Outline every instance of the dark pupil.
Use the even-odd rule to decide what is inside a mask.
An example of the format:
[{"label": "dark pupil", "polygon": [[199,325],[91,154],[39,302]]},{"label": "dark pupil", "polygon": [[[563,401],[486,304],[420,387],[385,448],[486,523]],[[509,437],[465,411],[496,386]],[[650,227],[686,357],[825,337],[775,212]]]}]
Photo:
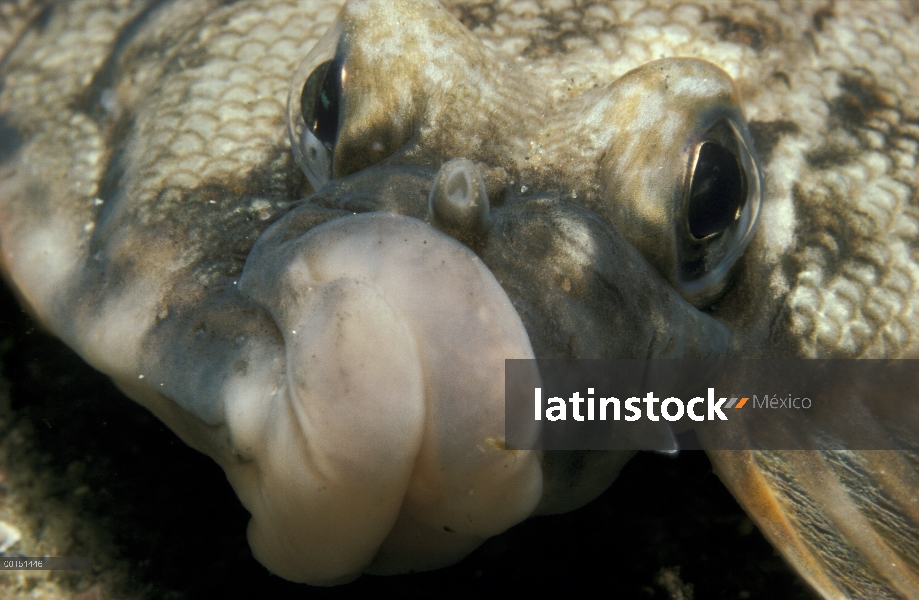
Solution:
[{"label": "dark pupil", "polygon": [[321,142],[330,148],[334,147],[338,135],[340,102],[342,95],[342,74],[343,60],[338,57],[320,64],[311,74],[304,85],[301,96],[301,111],[305,124]]},{"label": "dark pupil", "polygon": [[738,161],[731,151],[717,143],[707,142],[701,146],[692,180],[688,211],[688,219],[691,234],[698,239],[724,231],[734,222],[746,197],[746,182]]}]

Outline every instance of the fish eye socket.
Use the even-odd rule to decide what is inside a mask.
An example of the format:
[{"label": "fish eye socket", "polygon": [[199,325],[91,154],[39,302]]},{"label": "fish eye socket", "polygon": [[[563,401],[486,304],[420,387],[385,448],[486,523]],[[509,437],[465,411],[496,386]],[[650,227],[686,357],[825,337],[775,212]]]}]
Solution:
[{"label": "fish eye socket", "polygon": [[[620,232],[686,301],[699,308],[709,307],[732,286],[743,263],[739,260],[752,241],[762,200],[762,184],[751,135],[731,77],[715,65],[695,58],[670,58],[653,61],[622,76],[610,89],[607,104],[610,138],[599,170],[604,192],[596,202],[598,212],[616,226]],[[633,110],[619,112],[618,106],[633,107],[642,118],[635,120]]]},{"label": "fish eye socket", "polygon": [[346,73],[343,60],[339,55],[331,60],[325,61],[312,71],[303,86],[300,98],[301,115],[306,128],[332,154],[339,132],[340,118],[340,109]]},{"label": "fish eye socket", "polygon": [[[361,37],[349,29],[355,26],[344,12],[309,52],[293,75],[290,83],[287,104],[288,134],[294,159],[316,192],[333,179],[347,176],[379,163],[395,153],[414,136],[413,92],[397,84],[411,79],[400,65],[380,64],[374,48],[354,40]],[[392,78],[402,73],[398,82]]]},{"label": "fish eye socket", "polygon": [[747,184],[744,172],[735,154],[727,148],[716,142],[705,142],[700,145],[692,173],[687,215],[690,234],[698,240],[722,233],[739,218],[747,197]]}]

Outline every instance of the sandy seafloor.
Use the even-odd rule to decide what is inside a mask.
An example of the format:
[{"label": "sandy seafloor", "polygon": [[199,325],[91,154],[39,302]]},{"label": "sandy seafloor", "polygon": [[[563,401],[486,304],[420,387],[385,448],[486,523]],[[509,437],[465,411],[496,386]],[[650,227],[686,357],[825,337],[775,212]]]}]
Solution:
[{"label": "sandy seafloor", "polygon": [[293,584],[270,574],[252,558],[244,535],[248,517],[216,463],[189,448],[144,409],[132,402],[58,341],[39,330],[19,308],[8,289],[0,291],[0,520],[17,526],[23,539],[7,552],[25,556],[48,555],[92,556],[91,572],[0,572],[0,598],[153,599],[363,597],[385,592],[405,598],[437,596],[473,598],[578,592],[579,585],[598,587],[610,598],[671,599],[752,598],[789,599],[813,597],[756,529],[716,477],[702,452],[685,452],[676,458],[642,453],[627,466],[617,482],[597,500],[572,514],[531,519],[488,541],[458,565],[433,572],[390,577],[365,576],[351,584],[329,589]]}]

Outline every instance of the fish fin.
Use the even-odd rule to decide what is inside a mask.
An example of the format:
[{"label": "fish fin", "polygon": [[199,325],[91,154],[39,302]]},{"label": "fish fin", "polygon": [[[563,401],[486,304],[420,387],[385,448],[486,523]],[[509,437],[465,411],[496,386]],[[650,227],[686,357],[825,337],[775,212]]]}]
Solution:
[{"label": "fish fin", "polygon": [[914,491],[919,488],[919,454],[912,451],[795,450],[790,451],[740,450],[716,450],[708,453],[716,472],[765,535],[807,582],[824,598],[919,598],[919,497]]}]

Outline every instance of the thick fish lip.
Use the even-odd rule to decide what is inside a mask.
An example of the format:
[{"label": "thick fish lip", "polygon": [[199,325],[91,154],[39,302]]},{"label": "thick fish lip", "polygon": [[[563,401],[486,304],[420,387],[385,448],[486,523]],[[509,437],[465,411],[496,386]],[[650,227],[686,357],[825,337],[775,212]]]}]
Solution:
[{"label": "thick fish lip", "polygon": [[[375,211],[332,218],[301,233],[296,228],[316,215],[313,204],[305,203],[268,228],[256,243],[239,278],[238,291],[263,310],[265,319],[278,329],[265,353],[252,359],[257,371],[275,373],[274,392],[260,385],[260,428],[229,407],[252,403],[233,400],[254,385],[247,374],[227,385],[227,427],[236,444],[246,445],[258,468],[225,464],[228,476],[253,517],[248,534],[255,556],[275,572],[293,580],[327,585],[351,579],[368,568],[387,573],[436,568],[455,562],[484,540],[530,516],[542,494],[542,476],[535,452],[507,453],[500,443],[487,444],[504,438],[504,358],[533,358],[526,333],[507,296],[479,258],[455,240],[410,217]],[[419,536],[438,551],[420,556],[415,552]]]}]

